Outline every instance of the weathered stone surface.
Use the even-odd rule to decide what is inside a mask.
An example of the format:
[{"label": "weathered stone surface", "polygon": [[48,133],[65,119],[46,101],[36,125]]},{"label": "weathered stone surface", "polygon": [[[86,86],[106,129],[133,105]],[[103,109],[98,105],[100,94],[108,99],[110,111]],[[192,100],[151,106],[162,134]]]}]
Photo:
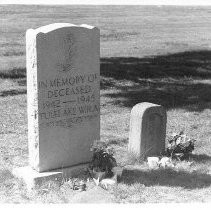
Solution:
[{"label": "weathered stone surface", "polygon": [[156,156],[165,150],[165,142],[166,128],[166,124],[167,118],[165,109],[162,106],[146,102],[144,102],[136,105],[132,108],[130,122],[129,147],[128,145],[129,151],[138,156],[145,158],[149,156]]},{"label": "weathered stone surface", "polygon": [[26,37],[27,71],[27,88],[28,122],[29,156],[30,164],[34,169],[40,172],[47,171],[53,169],[72,166],[90,161],[92,155],[90,151],[90,147],[94,140],[100,139],[100,70],[99,62],[100,50],[100,40],[99,29],[86,25],[82,25],[78,26],[66,23],[56,23],[33,30],[33,29],[27,30]]},{"label": "weathered stone surface", "polygon": [[44,184],[47,181],[53,181],[57,182],[61,184],[63,181],[68,179],[74,176],[77,176],[82,173],[87,169],[88,165],[89,164],[79,164],[81,165],[66,168],[62,168],[54,170],[47,172],[38,172],[29,166],[24,167],[14,168],[12,172],[14,176],[15,176],[20,179],[21,179],[25,182],[26,186],[29,191]]}]

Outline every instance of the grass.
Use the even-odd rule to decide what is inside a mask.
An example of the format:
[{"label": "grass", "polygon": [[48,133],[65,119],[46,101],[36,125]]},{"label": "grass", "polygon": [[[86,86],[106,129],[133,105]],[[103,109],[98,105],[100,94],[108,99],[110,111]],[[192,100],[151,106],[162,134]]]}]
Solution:
[{"label": "grass", "polygon": [[[138,7],[82,6],[78,7],[74,6],[26,6],[4,5],[0,6],[2,22],[0,41],[1,50],[0,55],[0,172],[0,202],[9,203],[62,203],[98,201],[105,201],[121,203],[202,202],[211,202],[211,134],[210,130],[211,124],[211,69],[210,32],[209,28],[211,17],[208,7]],[[69,182],[64,182],[61,186],[54,182],[49,182],[29,194],[23,183],[15,178],[11,173],[12,168],[27,165],[28,161],[27,134],[25,50],[25,29],[34,28],[53,22],[71,22],[77,24],[85,23],[98,26],[101,30],[101,140],[107,143],[111,147],[115,149],[115,154],[118,164],[125,167],[122,177],[116,188],[110,188],[106,191],[95,187],[93,182],[88,182],[88,188],[86,192],[77,192],[72,190]],[[145,101],[163,105],[167,110],[167,135],[184,130],[187,135],[197,140],[195,150],[190,160],[176,163],[176,167],[172,169],[150,170],[144,162],[127,153],[130,112],[132,107],[136,104]]]},{"label": "grass", "polygon": [[99,27],[101,32],[101,57],[137,57],[141,58],[146,56],[161,55],[168,53],[175,53],[183,51],[204,50],[210,50],[211,34],[209,27],[211,18],[210,7],[178,7],[166,6],[162,7],[152,6],[73,6],[38,6],[16,5],[0,5],[1,26],[0,33],[0,45],[1,49],[0,54],[0,71],[12,70],[14,68],[25,68],[25,33],[28,28],[37,28],[41,26],[55,22],[70,22],[74,24],[80,24],[85,23]]}]

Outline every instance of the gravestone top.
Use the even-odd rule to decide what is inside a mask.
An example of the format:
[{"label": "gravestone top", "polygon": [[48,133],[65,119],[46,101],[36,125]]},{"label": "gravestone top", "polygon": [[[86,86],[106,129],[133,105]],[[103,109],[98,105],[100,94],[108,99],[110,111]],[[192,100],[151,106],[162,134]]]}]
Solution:
[{"label": "gravestone top", "polygon": [[94,141],[100,139],[100,64],[99,60],[100,54],[100,36],[99,29],[95,27],[83,24],[78,26],[67,23],[55,23],[35,29],[29,29],[26,34],[27,70],[27,84],[28,126],[29,152],[30,165],[39,172],[86,163],[90,161],[92,155],[90,148]]},{"label": "gravestone top", "polygon": [[69,27],[76,27],[88,29],[92,29],[96,28],[97,30],[97,27],[92,26],[85,24],[78,25],[67,23],[55,23],[51,24],[37,28],[38,29],[29,29],[27,30],[32,30],[36,33],[38,34],[39,33],[48,33],[55,30],[62,28]]},{"label": "gravestone top", "polygon": [[139,103],[137,104],[133,107],[131,112],[136,113],[139,117],[143,117],[146,114],[152,109],[155,111],[156,110],[159,114],[163,115],[164,114],[163,110],[164,112],[164,108],[160,105],[147,102],[141,102],[143,103]]}]

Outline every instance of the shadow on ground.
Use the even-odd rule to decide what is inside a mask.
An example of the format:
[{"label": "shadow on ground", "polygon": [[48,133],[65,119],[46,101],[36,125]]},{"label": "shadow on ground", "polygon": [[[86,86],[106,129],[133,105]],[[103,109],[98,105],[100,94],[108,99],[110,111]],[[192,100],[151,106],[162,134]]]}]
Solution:
[{"label": "shadow on ground", "polygon": [[[191,111],[201,111],[207,108],[211,108],[211,51],[194,51],[190,52],[186,52],[161,56],[141,58],[133,58],[135,57],[127,58],[120,57],[110,58],[101,58],[101,89],[107,89],[114,86],[118,91],[106,94],[105,96],[115,99],[113,103],[123,106],[132,107],[136,104],[145,101],[162,105],[169,109],[180,107],[185,108]],[[129,83],[129,86],[123,85]]]},{"label": "shadow on ground", "polygon": [[5,79],[16,79],[25,78],[26,76],[26,68],[14,68],[14,69],[6,71],[7,70],[3,71],[0,71],[0,78]]},{"label": "shadow on ground", "polygon": [[198,163],[207,163],[205,162],[210,161],[211,163],[211,156],[209,156],[205,154],[191,154],[190,159],[195,162]]},{"label": "shadow on ground", "polygon": [[27,91],[24,89],[13,89],[11,90],[5,90],[0,92],[0,97],[4,97],[17,95],[26,94]]},{"label": "shadow on ground", "polygon": [[184,171],[177,171],[170,169],[152,170],[146,171],[140,170],[134,169],[136,170],[127,170],[129,169],[125,170],[124,169],[120,182],[130,185],[132,184],[139,183],[143,184],[146,186],[154,186],[156,185],[161,186],[182,187],[187,189],[191,189],[209,187],[211,184],[211,175],[207,174],[203,174],[198,172],[192,172],[192,173]]},{"label": "shadow on ground", "polygon": [[[142,102],[149,102],[162,105],[168,109],[175,108],[183,108],[192,111],[203,111],[204,109],[211,108],[211,51],[192,51],[186,52],[159,56],[141,58],[129,57],[121,57],[101,58],[101,89],[105,90],[113,87],[115,91],[102,94],[105,96],[114,99],[112,103],[116,105],[132,108],[136,104]],[[0,78],[5,78],[18,79],[19,86],[23,86],[26,85],[26,69],[24,68],[12,69],[14,70],[0,72]]]},{"label": "shadow on ground", "polygon": [[121,57],[101,58],[101,75],[104,77],[111,77],[117,80],[130,80],[135,82],[139,82],[139,78],[165,78],[172,77],[178,79],[182,77],[192,77],[207,78],[205,79],[211,78],[211,51],[190,51],[180,53],[149,57],[142,58],[128,57]]}]

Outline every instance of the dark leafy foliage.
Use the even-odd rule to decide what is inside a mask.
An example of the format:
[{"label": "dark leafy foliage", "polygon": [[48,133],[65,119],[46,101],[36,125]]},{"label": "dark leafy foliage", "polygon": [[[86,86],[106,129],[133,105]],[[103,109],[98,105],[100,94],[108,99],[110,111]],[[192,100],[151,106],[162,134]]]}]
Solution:
[{"label": "dark leafy foliage", "polygon": [[168,141],[168,146],[165,153],[166,153],[165,155],[169,157],[178,159],[180,160],[189,158],[190,155],[194,149],[195,144],[194,146],[196,140],[195,139],[191,139],[186,136],[183,131],[178,134],[172,136],[172,138],[169,138]]},{"label": "dark leafy foliage", "polygon": [[109,176],[113,174],[112,169],[113,167],[117,166],[116,160],[115,159],[113,155],[115,155],[114,154],[113,150],[108,148],[106,144],[102,142],[95,142],[91,149],[93,151],[93,155],[92,160],[90,164],[89,169],[90,169],[95,172],[105,172],[105,176]]}]

